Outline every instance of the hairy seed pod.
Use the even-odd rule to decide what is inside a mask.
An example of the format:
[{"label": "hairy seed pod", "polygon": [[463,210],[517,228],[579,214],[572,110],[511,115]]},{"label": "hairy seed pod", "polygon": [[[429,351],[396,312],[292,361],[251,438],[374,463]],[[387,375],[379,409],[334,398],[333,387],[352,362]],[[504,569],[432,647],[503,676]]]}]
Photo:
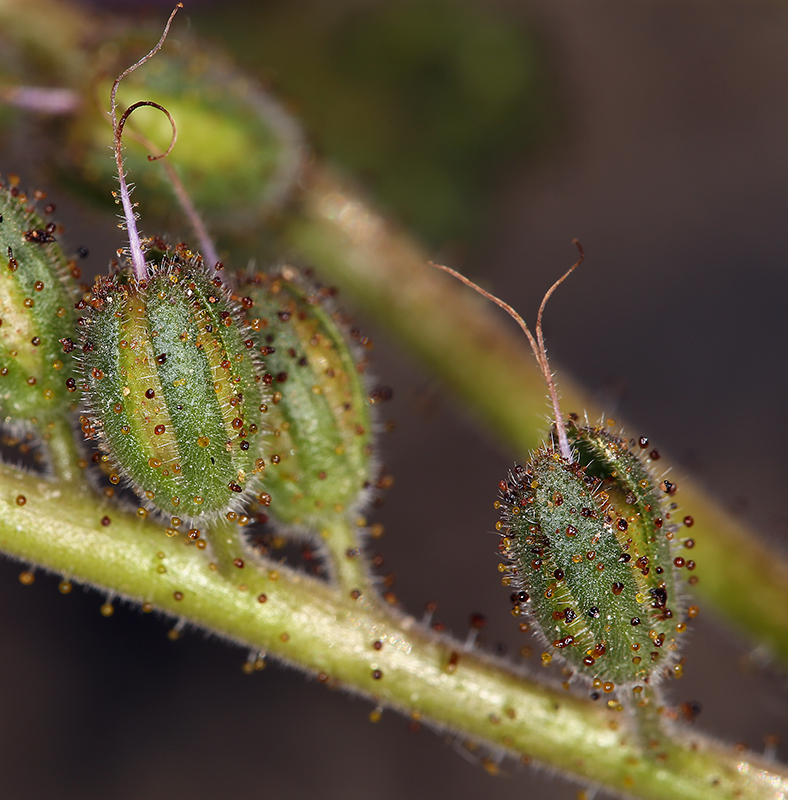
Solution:
[{"label": "hairy seed pod", "polygon": [[673,486],[659,486],[646,459],[631,451],[625,440],[600,427],[570,427],[569,434],[577,459],[568,463],[552,445],[535,451],[526,467],[517,466],[499,488],[501,551],[511,567],[514,609],[531,614],[551,654],[562,656],[579,674],[620,684],[643,680],[662,673],[676,659],[685,613],[674,563],[677,527],[671,524],[666,499]]},{"label": "hairy seed pod", "polygon": [[680,635],[686,628],[684,603],[678,588],[677,571],[685,560],[673,552],[677,526],[671,524],[666,498],[676,492],[670,481],[657,482],[650,469],[649,461],[658,458],[654,450],[648,458],[630,449],[626,441],[601,427],[580,427],[563,416],[546,352],[541,322],[546,302],[560,283],[583,261],[583,250],[576,241],[581,258],[546,292],[538,311],[535,336],[513,308],[450,268],[436,265],[506,310],[526,334],[546,382],[555,415],[551,440],[531,454],[526,466],[517,465],[499,485],[499,550],[508,563],[504,582],[512,591],[513,615],[529,614],[546,646],[545,663],[559,656],[580,675],[604,682],[606,692],[616,685],[659,678],[676,659]]},{"label": "hairy seed pod", "polygon": [[269,415],[274,435],[269,446],[275,457],[266,472],[265,488],[272,498],[271,508],[273,516],[285,524],[318,528],[329,517],[357,509],[369,484],[372,467],[371,451],[373,428],[369,396],[361,375],[367,363],[349,343],[344,328],[327,301],[330,292],[310,285],[292,268],[284,268],[278,275],[249,277],[241,283],[242,305],[247,308],[247,317],[266,365],[264,380],[274,392]]},{"label": "hairy seed pod", "polygon": [[16,188],[0,185],[0,252],[8,259],[0,268],[0,412],[6,420],[48,419],[64,413],[75,397],[74,363],[72,354],[75,325],[74,303],[76,298],[76,287],[69,264],[55,238],[56,226],[43,220],[33,209],[28,198]]},{"label": "hairy seed pod", "polygon": [[138,281],[128,270],[96,282],[83,325],[81,345],[85,398],[89,411],[82,423],[87,435],[95,435],[116,470],[114,481],[124,476],[148,506],[186,519],[216,514],[240,506],[259,485],[264,463],[261,456],[264,398],[253,354],[244,343],[238,310],[219,278],[210,276],[199,259],[186,252],[163,263],[147,280]]}]

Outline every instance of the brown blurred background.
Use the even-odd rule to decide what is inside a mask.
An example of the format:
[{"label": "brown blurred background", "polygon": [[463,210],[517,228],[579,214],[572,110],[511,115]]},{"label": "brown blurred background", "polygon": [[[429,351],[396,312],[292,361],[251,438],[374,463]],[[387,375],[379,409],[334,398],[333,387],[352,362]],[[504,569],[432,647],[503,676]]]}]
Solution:
[{"label": "brown blurred background", "polygon": [[[785,455],[788,441],[781,414],[786,399],[788,159],[788,2],[682,0],[501,0],[497,2],[203,2],[187,6],[188,25],[232,49],[241,63],[279,86],[323,154],[361,178],[372,197],[409,224],[433,252],[494,289],[532,320],[544,290],[574,260],[573,236],[584,244],[588,260],[552,300],[544,322],[554,366],[583,380],[612,414],[638,421],[631,435],[644,435],[676,457],[686,472],[694,474],[783,553],[788,533]],[[409,732],[407,721],[390,712],[372,726],[369,703],[327,689],[275,664],[250,678],[241,673],[245,653],[194,631],[168,642],[169,623],[120,607],[109,620],[97,613],[103,598],[81,589],[61,598],[55,579],[40,575],[31,589],[16,581],[20,566],[0,562],[0,797],[17,800],[51,796],[72,800],[206,800],[217,797],[426,798],[574,798],[578,788],[544,772],[503,761],[501,778],[492,778],[441,734]],[[496,569],[493,504],[497,482],[517,455],[484,435],[434,380],[359,314],[375,341],[374,373],[395,392],[382,414],[398,424],[380,448],[397,482],[374,517],[388,532],[377,545],[404,608],[419,616],[427,600],[439,603],[436,617],[463,638],[471,611],[486,615],[485,645],[520,660],[518,637]],[[685,679],[669,686],[671,700],[702,703],[697,728],[762,751],[765,734],[788,734],[788,686],[784,675],[703,607],[686,653]],[[74,246],[89,246],[88,266],[101,271],[120,242],[112,214],[79,205],[66,188],[48,186]],[[163,19],[168,5],[114,4],[120,12]],[[0,170],[22,172],[35,153],[1,152]],[[489,30],[497,45],[470,58],[473,31]],[[505,75],[519,77],[495,105],[483,87],[503,85]]]}]

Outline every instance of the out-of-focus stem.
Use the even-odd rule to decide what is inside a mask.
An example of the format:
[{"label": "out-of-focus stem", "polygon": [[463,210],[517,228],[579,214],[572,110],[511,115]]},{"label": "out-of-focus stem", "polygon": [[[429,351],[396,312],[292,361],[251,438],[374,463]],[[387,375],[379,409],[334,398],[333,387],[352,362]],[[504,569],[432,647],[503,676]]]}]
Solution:
[{"label": "out-of-focus stem", "polygon": [[319,533],[328,552],[329,571],[337,585],[348,591],[357,591],[372,599],[376,596],[371,584],[368,564],[359,539],[360,530],[345,515],[327,519]]},{"label": "out-of-focus stem", "polygon": [[101,14],[95,9],[91,11],[77,5],[55,0],[0,0],[0,29],[4,38],[24,45],[26,51],[54,84],[60,87],[81,87],[89,74],[90,63],[84,43],[95,38],[101,22]]},{"label": "out-of-focus stem", "polygon": [[628,690],[628,695],[625,699],[625,704],[630,710],[634,719],[641,744],[646,753],[656,758],[664,747],[671,747],[670,737],[666,734],[665,719],[666,708],[659,692],[654,686],[641,684]]}]

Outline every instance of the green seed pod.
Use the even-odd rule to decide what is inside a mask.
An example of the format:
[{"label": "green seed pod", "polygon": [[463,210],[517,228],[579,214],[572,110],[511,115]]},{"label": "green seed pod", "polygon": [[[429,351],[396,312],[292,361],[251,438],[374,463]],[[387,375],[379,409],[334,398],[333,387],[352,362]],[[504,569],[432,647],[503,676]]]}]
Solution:
[{"label": "green seed pod", "polygon": [[676,660],[680,635],[685,629],[685,603],[679,591],[676,564],[677,526],[669,524],[670,512],[664,499],[676,488],[665,481],[658,486],[647,459],[629,449],[628,442],[600,427],[569,428],[570,440],[575,450],[575,460],[568,462],[555,447],[548,446],[534,452],[526,467],[517,466],[500,485],[500,549],[510,566],[514,613],[529,612],[551,655],[561,655],[579,674],[619,684],[640,681],[661,673]]},{"label": "green seed pod", "polygon": [[210,277],[200,258],[184,252],[160,265],[147,280],[138,280],[127,270],[97,281],[89,303],[79,303],[87,309],[81,342],[85,397],[89,412],[82,420],[87,435],[97,435],[100,447],[108,454],[115,471],[109,478],[117,483],[123,476],[148,506],[188,520],[239,508],[258,487],[264,463],[261,457],[264,399],[251,342],[242,335],[239,311],[219,277]]},{"label": "green seed pod", "polygon": [[273,516],[284,524],[320,529],[329,518],[356,510],[364,498],[373,466],[371,455],[373,428],[370,397],[362,380],[367,361],[358,357],[358,347],[351,347],[341,320],[331,309],[328,291],[310,285],[291,267],[278,274],[253,276],[242,282],[239,292],[266,366],[263,380],[275,392],[268,417],[275,434],[269,445],[273,453],[265,477],[265,489],[270,495]]},{"label": "green seed pod", "polygon": [[[301,130],[274,98],[221,54],[183,30],[154,61],[126,78],[118,99],[145,97],[167,108],[178,123],[178,146],[167,159],[177,171],[190,198],[214,234],[231,233],[236,248],[238,235],[260,234],[256,226],[287,198],[300,172],[304,151]],[[64,170],[81,175],[85,184],[103,203],[113,179],[112,162],[106,158],[107,122],[102,109],[86,107],[74,122],[60,156]],[[173,205],[172,189],[164,171],[148,168],[149,149],[138,143],[129,144],[125,162],[130,173],[138,175],[137,190],[148,219],[154,219],[161,230],[182,222]],[[103,41],[96,59],[96,74],[113,75],[136,54],[153,32],[136,27],[111,41]],[[170,124],[163,115],[142,110],[128,126],[162,150],[170,139]],[[103,97],[109,90],[109,80],[92,87],[91,93]]]},{"label": "green seed pod", "polygon": [[74,303],[76,299],[76,286],[71,273],[72,269],[55,238],[56,226],[43,220],[33,209],[28,198],[16,188],[0,185],[0,252],[7,255],[7,266],[0,269],[0,411],[5,420],[45,420],[64,413],[75,397],[74,363],[70,353],[75,327]]},{"label": "green seed pod", "polygon": [[611,692],[615,685],[658,679],[676,661],[680,635],[685,629],[685,605],[678,588],[678,570],[686,561],[675,553],[677,525],[672,525],[665,498],[675,492],[673,484],[653,477],[649,462],[659,457],[654,450],[648,458],[630,449],[626,441],[601,427],[579,427],[562,415],[545,348],[541,320],[545,305],[552,292],[584,259],[579,245],[581,259],[546,293],[538,312],[535,338],[521,317],[509,306],[449,268],[440,267],[505,309],[518,323],[527,336],[545,378],[555,413],[552,440],[532,453],[525,467],[517,465],[499,485],[499,550],[508,563],[504,583],[512,589],[513,615],[528,614],[538,634],[548,647],[542,658],[548,662],[558,655],[578,673]]}]

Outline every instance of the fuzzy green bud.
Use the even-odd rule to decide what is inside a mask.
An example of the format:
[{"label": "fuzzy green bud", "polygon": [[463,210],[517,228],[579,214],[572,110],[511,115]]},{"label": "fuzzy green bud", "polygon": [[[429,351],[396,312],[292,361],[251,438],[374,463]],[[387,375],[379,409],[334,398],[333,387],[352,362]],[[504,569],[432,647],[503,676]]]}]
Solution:
[{"label": "fuzzy green bud", "polygon": [[369,395],[362,380],[367,361],[358,352],[369,340],[363,339],[351,347],[342,319],[331,308],[330,291],[311,286],[293,268],[286,268],[274,276],[259,275],[246,279],[240,287],[241,300],[265,363],[264,383],[274,392],[269,415],[274,434],[269,446],[272,454],[265,478],[265,489],[270,494],[272,515],[283,523],[320,529],[327,519],[357,509],[370,482],[373,426]]},{"label": "fuzzy green bud", "polygon": [[30,199],[15,187],[0,186],[0,252],[5,257],[0,266],[0,412],[6,420],[50,419],[71,406],[76,388],[72,355],[75,320],[74,306],[76,290],[69,263],[55,239],[58,226],[41,218],[32,207]]},{"label": "fuzzy green bud", "polygon": [[[287,197],[300,171],[303,153],[300,129],[274,98],[264,91],[257,81],[241,72],[228,58],[183,30],[145,68],[127,76],[118,95],[120,104],[142,97],[164,106],[178,123],[178,145],[168,157],[196,208],[214,233],[247,234]],[[157,110],[139,109],[127,123],[125,166],[136,177],[137,193],[148,220],[156,218],[161,226],[179,219],[179,211],[173,216],[173,193],[165,170],[147,163],[152,150],[135,140],[135,133],[146,138],[156,153],[165,151],[171,136],[170,121]],[[106,154],[108,131],[104,112],[87,107],[72,127],[60,157],[71,175],[76,170],[102,201],[115,178],[111,159]],[[140,46],[150,40],[151,33],[137,27],[111,43],[105,41],[97,57],[100,75],[112,75],[139,56]],[[100,97],[109,94],[109,81],[92,89]]]},{"label": "fuzzy green bud", "polygon": [[260,453],[265,399],[251,341],[242,329],[237,307],[219,278],[210,276],[199,259],[187,252],[166,261],[147,280],[139,282],[127,271],[97,281],[89,304],[81,344],[84,383],[89,414],[81,420],[87,436],[95,435],[116,471],[109,478],[116,483],[124,477],[148,506],[188,520],[239,508],[259,486],[264,463]]},{"label": "fuzzy green bud", "polygon": [[570,427],[569,434],[577,460],[569,462],[551,445],[535,451],[526,467],[517,466],[499,486],[501,550],[510,563],[513,612],[529,614],[547,647],[547,657],[563,657],[577,673],[617,685],[661,676],[677,657],[680,636],[685,629],[685,604],[678,586],[677,567],[685,561],[677,555],[677,526],[671,523],[667,499],[676,487],[651,475],[650,458],[632,451],[625,440],[600,427]]}]

